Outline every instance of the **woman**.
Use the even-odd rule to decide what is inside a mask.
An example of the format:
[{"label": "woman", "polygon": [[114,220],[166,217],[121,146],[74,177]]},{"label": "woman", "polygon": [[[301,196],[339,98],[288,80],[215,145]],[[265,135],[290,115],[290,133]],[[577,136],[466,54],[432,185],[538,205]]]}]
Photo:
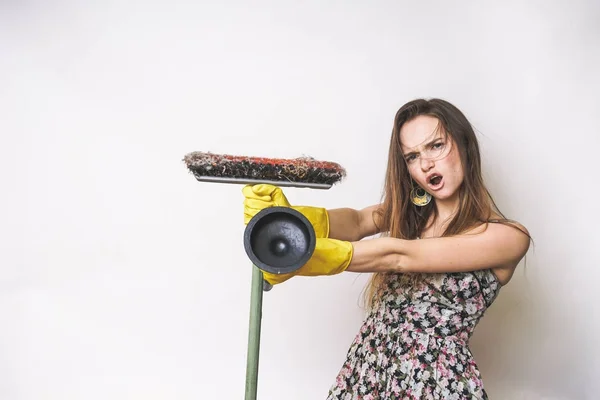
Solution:
[{"label": "woman", "polygon": [[[396,114],[391,138],[383,202],[361,210],[346,208],[327,210],[317,207],[294,207],[308,217],[317,232],[317,246],[311,260],[296,273],[283,276],[265,274],[265,279],[276,285],[296,275],[312,276],[337,274],[343,271],[373,274],[367,293],[368,313],[347,354],[346,359],[326,399],[487,399],[478,368],[468,347],[468,341],[481,317],[497,296],[500,288],[509,282],[515,269],[528,250],[530,238],[526,229],[519,223],[505,219],[497,209],[483,182],[478,142],[470,124],[461,111],[447,101],[418,99],[405,104]],[[262,208],[270,206],[291,206],[280,188],[269,184],[244,187],[246,222]],[[378,233],[382,236],[368,240],[361,240]]]}]

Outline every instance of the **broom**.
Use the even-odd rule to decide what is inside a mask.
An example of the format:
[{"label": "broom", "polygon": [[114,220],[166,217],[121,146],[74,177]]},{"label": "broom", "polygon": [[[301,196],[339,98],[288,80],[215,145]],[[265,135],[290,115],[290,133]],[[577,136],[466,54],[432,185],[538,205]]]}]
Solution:
[{"label": "broom", "polygon": [[[346,171],[337,163],[317,160],[311,157],[303,157],[292,159],[280,159],[199,152],[193,152],[184,156],[184,161],[188,169],[199,182],[234,184],[272,184],[278,186],[319,189],[328,189],[343,179],[346,175]],[[251,289],[250,312],[245,391],[245,400],[255,400],[257,395],[258,372],[263,292],[271,289],[271,285],[264,281],[262,271],[253,265]]]}]

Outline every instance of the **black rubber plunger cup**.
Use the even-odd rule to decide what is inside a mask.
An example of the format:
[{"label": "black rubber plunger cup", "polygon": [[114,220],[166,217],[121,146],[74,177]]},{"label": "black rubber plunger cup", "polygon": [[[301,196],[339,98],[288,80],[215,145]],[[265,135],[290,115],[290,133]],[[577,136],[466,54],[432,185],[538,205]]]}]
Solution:
[{"label": "black rubber plunger cup", "polygon": [[247,225],[244,234],[244,246],[248,256],[255,266],[266,272],[274,274],[284,274],[293,272],[302,267],[310,258],[313,254],[316,242],[316,236],[313,226],[305,216],[292,208],[286,207],[270,207],[262,210],[251,219]]}]

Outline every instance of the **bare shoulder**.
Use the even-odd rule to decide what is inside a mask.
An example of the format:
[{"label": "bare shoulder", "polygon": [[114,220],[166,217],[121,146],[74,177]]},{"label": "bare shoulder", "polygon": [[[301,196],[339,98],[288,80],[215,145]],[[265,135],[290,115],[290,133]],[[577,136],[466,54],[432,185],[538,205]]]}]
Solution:
[{"label": "bare shoulder", "polygon": [[489,231],[490,239],[494,240],[501,246],[506,246],[509,250],[512,256],[509,262],[492,269],[494,273],[502,285],[506,285],[511,280],[516,268],[529,249],[531,241],[531,236],[528,230],[524,225],[517,221],[511,220],[506,220],[498,216],[492,219],[486,224]]},{"label": "bare shoulder", "polygon": [[529,242],[531,237],[529,232],[525,226],[517,221],[503,218],[497,215],[493,215],[488,221],[480,224],[465,232],[465,234],[480,234],[486,232],[491,228],[491,232],[489,235],[493,236],[502,235],[513,235]]},{"label": "bare shoulder", "polygon": [[528,247],[531,239],[531,235],[526,227],[518,221],[499,218],[494,218],[489,220],[487,226],[492,228],[496,235],[500,237],[510,237]]},{"label": "bare shoulder", "polygon": [[529,232],[525,226],[515,221],[505,221],[499,222],[491,221],[487,228],[490,232],[489,234],[500,243],[511,244],[514,250],[515,257],[519,260],[523,257],[529,248],[531,238]]},{"label": "bare shoulder", "polygon": [[483,235],[488,242],[495,242],[506,249],[506,245],[512,245],[515,255],[520,259],[525,253],[529,247],[531,237],[529,232],[525,226],[517,221],[500,218],[493,218],[467,232],[467,234]]}]

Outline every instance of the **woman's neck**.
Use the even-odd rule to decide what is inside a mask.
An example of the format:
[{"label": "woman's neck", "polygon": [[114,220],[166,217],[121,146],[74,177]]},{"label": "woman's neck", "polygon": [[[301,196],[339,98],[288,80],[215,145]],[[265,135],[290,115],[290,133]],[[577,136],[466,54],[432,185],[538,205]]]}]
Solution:
[{"label": "woman's neck", "polygon": [[435,203],[437,213],[432,215],[430,220],[427,225],[426,232],[428,237],[437,237],[441,236],[456,213],[458,209],[458,199],[454,200],[450,200],[442,201],[436,200],[436,205]]}]

